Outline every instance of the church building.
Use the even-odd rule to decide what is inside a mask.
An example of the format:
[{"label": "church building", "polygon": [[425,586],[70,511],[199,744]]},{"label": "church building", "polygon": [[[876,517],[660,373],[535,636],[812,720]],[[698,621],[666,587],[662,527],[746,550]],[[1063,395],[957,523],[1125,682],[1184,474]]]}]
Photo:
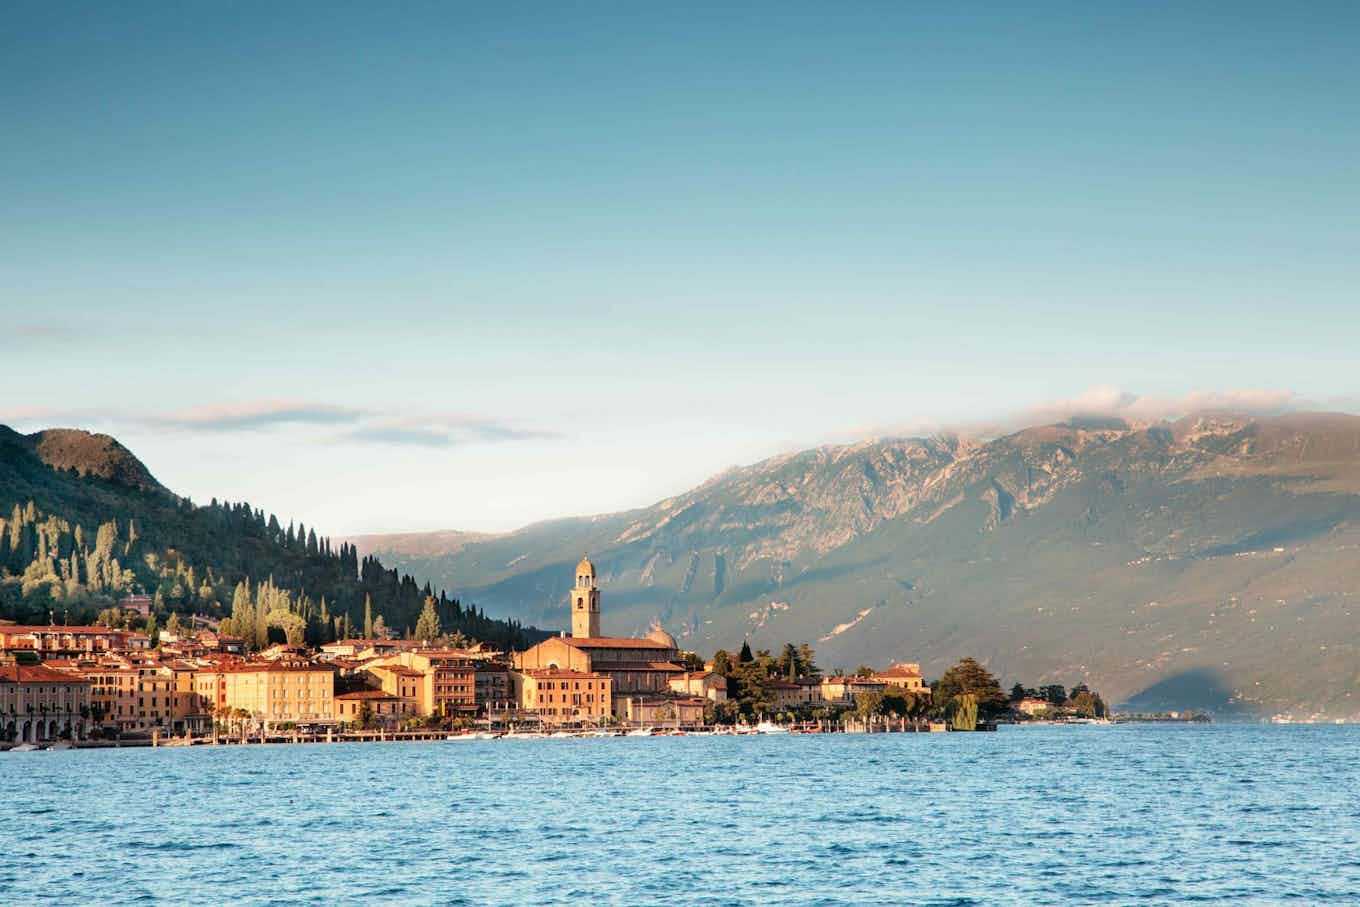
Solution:
[{"label": "church building", "polygon": [[658,626],[643,639],[601,636],[600,594],[594,566],[587,556],[578,563],[570,596],[571,634],[551,638],[513,656],[516,671],[562,670],[601,675],[611,680],[613,714],[623,717],[629,713],[629,701],[671,696],[670,679],[686,673],[678,663],[682,655],[674,638]]}]

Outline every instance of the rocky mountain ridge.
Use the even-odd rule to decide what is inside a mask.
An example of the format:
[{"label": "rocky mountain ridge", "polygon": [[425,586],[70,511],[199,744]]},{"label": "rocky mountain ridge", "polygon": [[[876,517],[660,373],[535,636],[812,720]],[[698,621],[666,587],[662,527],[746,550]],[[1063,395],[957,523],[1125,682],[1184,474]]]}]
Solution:
[{"label": "rocky mountain ridge", "polygon": [[832,666],[909,657],[937,670],[960,654],[979,654],[1008,677],[1073,683],[1085,679],[1137,705],[1211,706],[1222,711],[1360,713],[1349,697],[1360,685],[1353,662],[1351,596],[1360,593],[1360,417],[1318,413],[1265,417],[1203,412],[1172,422],[1137,424],[1104,418],[1037,426],[985,441],[952,437],[882,439],[788,454],[722,473],[692,491],[636,511],[538,524],[441,553],[404,556],[372,539],[373,549],[419,576],[447,584],[492,610],[545,625],[562,624],[571,563],[588,550],[601,573],[609,632],[641,632],[658,619],[698,651],[753,642],[814,641]]}]

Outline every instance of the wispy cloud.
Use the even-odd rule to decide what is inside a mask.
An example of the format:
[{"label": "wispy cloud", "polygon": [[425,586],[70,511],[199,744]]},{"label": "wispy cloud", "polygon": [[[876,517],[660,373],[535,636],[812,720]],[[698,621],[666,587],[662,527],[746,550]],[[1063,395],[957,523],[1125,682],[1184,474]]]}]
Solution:
[{"label": "wispy cloud", "polygon": [[294,401],[251,401],[242,403],[210,406],[174,412],[127,417],[129,421],[152,427],[191,431],[223,432],[260,430],[287,425],[331,425],[356,423],[368,415],[365,410],[322,403]]},{"label": "wispy cloud", "polygon": [[84,332],[67,324],[44,322],[22,322],[0,329],[0,348],[13,348],[22,349],[27,347],[48,346],[52,344],[74,340],[80,338]]},{"label": "wispy cloud", "polygon": [[1076,418],[1117,418],[1136,423],[1152,423],[1201,412],[1220,412],[1256,416],[1311,409],[1331,409],[1356,410],[1358,401],[1311,401],[1291,390],[1252,388],[1217,390],[1196,390],[1173,396],[1144,395],[1111,385],[1094,385],[1073,397],[1044,401],[1005,415],[952,419],[916,419],[837,433],[833,443],[846,443],[868,437],[954,435],[979,438],[995,437],[1033,426],[1057,423]]},{"label": "wispy cloud", "polygon": [[347,439],[369,443],[445,448],[479,443],[514,442],[560,438],[559,432],[529,427],[512,420],[460,414],[438,414],[382,420],[361,425],[343,434]]},{"label": "wispy cloud", "polygon": [[255,400],[160,412],[136,411],[113,412],[84,409],[52,409],[36,408],[0,410],[0,421],[31,428],[52,427],[130,427],[160,432],[215,434],[263,432],[291,428],[341,427],[341,433],[326,436],[327,443],[344,442],[410,447],[447,448],[476,444],[517,442],[558,438],[560,433],[525,424],[522,420],[475,414],[445,413],[414,413],[360,408],[312,401]]},{"label": "wispy cloud", "polygon": [[1207,411],[1226,411],[1251,415],[1266,415],[1300,408],[1304,401],[1292,390],[1264,389],[1197,390],[1182,395],[1166,397],[1142,395],[1109,385],[1095,385],[1073,398],[1045,402],[1022,412],[1018,418],[1029,423],[1058,421],[1078,417],[1115,417],[1138,421],[1154,421],[1177,418],[1191,413]]}]

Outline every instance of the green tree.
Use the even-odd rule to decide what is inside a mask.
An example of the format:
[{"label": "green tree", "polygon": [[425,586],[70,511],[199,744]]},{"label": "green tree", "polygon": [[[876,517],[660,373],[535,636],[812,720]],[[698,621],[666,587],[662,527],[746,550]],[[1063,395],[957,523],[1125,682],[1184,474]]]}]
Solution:
[{"label": "green tree", "polygon": [[973,693],[963,693],[955,698],[955,708],[953,722],[953,729],[957,731],[972,731],[976,730],[978,715],[978,699]]},{"label": "green tree", "polygon": [[155,613],[150,613],[147,618],[144,629],[145,634],[150,638],[150,644],[153,648],[159,646],[159,631],[157,619]]},{"label": "green tree", "polygon": [[984,718],[991,718],[1008,707],[1008,701],[996,678],[973,658],[965,657],[945,672],[935,686],[934,695],[937,705],[948,710],[956,707],[955,699],[964,695],[973,695],[978,713]]},{"label": "green tree", "polygon": [[173,635],[177,638],[181,635],[182,629],[178,614],[172,611],[167,621],[165,629],[167,634]]},{"label": "green tree", "polygon": [[885,697],[883,693],[874,691],[855,693],[855,712],[861,718],[866,718],[877,715],[882,714],[884,710],[884,701]]},{"label": "green tree", "polygon": [[367,593],[365,594],[364,617],[364,639],[372,639],[374,627],[373,621],[371,595]]},{"label": "green tree", "polygon": [[424,607],[417,621],[415,629],[415,639],[429,643],[441,636],[440,621],[435,607],[436,603],[433,596],[426,596],[424,600]]},{"label": "green tree", "polygon": [[725,677],[729,675],[732,671],[732,663],[730,654],[725,649],[719,649],[714,654],[713,660],[715,672]]},{"label": "green tree", "polygon": [[1017,702],[1025,698],[1025,689],[1022,684],[1017,683],[1011,688],[1009,699],[1013,702]]},{"label": "green tree", "polygon": [[1071,699],[1071,707],[1080,715],[1090,718],[1105,717],[1105,705],[1099,696],[1084,688]]},{"label": "green tree", "polygon": [[800,676],[807,677],[818,677],[820,673],[815,663],[815,653],[811,646],[807,643],[801,643],[798,648],[799,670]]},{"label": "green tree", "polygon": [[754,659],[749,641],[744,641],[739,653],[738,662],[742,664],[751,663]]}]

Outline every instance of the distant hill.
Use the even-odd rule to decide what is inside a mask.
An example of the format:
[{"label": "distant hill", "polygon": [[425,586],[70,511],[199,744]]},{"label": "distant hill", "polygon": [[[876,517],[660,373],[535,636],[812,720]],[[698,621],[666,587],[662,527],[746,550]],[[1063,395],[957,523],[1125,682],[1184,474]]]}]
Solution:
[{"label": "distant hill", "polygon": [[380,549],[394,556],[416,558],[435,557],[460,551],[468,544],[488,541],[496,537],[494,534],[448,530],[436,531],[352,536],[347,539],[362,554],[368,554]]},{"label": "distant hill", "polygon": [[658,619],[694,650],[809,640],[827,667],[916,659],[936,675],[961,654],[978,655],[1009,682],[1090,682],[1113,700],[1141,708],[1207,707],[1224,714],[1316,713],[1360,717],[1360,660],[1355,642],[1360,601],[1360,417],[1340,414],[1299,414],[1267,418],[1205,412],[1173,423],[1133,424],[1104,418],[1038,426],[995,439],[897,438],[803,451],[725,472],[687,493],[632,512],[546,522],[484,540],[456,539],[442,551],[435,539],[364,540],[383,559],[506,614],[543,626],[563,626],[573,563],[588,551],[602,576],[606,632],[638,633]]},{"label": "distant hill", "polygon": [[0,425],[0,619],[45,623],[53,617],[86,622],[130,593],[154,594],[164,619],[171,612],[243,617],[238,587],[246,587],[252,627],[264,635],[271,620],[277,632],[290,625],[314,644],[345,632],[363,633],[367,611],[397,633],[414,626],[427,595],[435,598],[443,629],[502,646],[531,644],[545,635],[514,621],[492,620],[474,605],[453,600],[343,543],[333,548],[330,540],[300,525],[287,525],[248,504],[217,502],[200,507],[167,491],[132,453],[110,436],[69,429],[49,430],[26,436]]}]

